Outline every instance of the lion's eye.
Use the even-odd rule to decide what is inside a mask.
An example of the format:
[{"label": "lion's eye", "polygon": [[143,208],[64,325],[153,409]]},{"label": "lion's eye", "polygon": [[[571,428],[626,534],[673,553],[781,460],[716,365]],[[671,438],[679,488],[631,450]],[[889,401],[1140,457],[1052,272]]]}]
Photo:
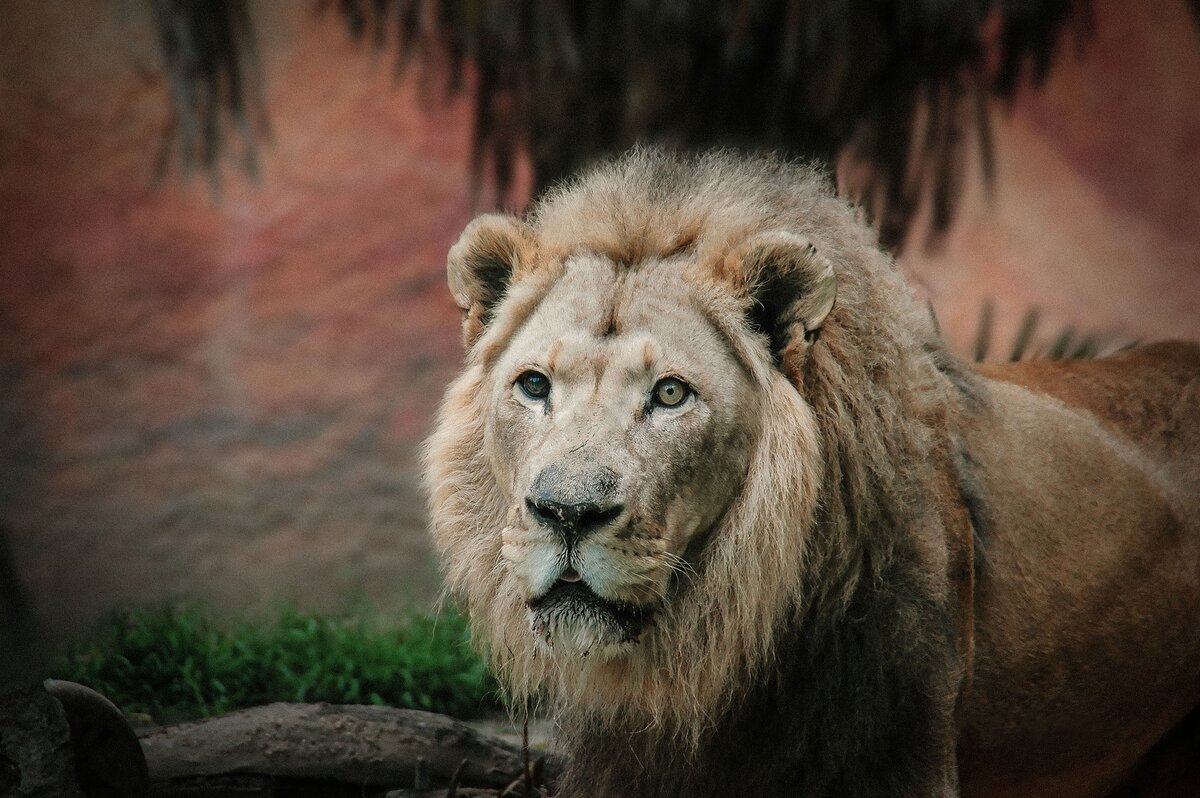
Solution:
[{"label": "lion's eye", "polygon": [[544,399],[548,396],[551,386],[550,380],[546,375],[534,370],[527,370],[518,376],[516,382],[519,387],[528,397],[538,400]]},{"label": "lion's eye", "polygon": [[656,404],[666,407],[674,407],[679,405],[691,394],[691,388],[680,379],[668,377],[660,380],[656,383],[652,392],[653,399]]}]

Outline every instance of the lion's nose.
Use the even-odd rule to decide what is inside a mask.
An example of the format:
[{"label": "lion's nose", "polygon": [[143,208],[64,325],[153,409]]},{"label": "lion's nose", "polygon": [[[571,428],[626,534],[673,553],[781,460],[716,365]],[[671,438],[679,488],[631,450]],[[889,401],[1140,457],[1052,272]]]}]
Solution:
[{"label": "lion's nose", "polygon": [[620,503],[602,506],[592,502],[570,503],[562,503],[546,497],[528,497],[525,502],[532,516],[559,533],[568,546],[574,545],[593,532],[609,524],[619,516],[624,508]]},{"label": "lion's nose", "polygon": [[557,464],[548,467],[539,474],[526,499],[526,506],[533,517],[561,535],[565,544],[571,546],[590,534],[614,521],[622,513],[624,506],[616,497],[618,479],[615,473],[609,468],[587,469],[580,473]]}]

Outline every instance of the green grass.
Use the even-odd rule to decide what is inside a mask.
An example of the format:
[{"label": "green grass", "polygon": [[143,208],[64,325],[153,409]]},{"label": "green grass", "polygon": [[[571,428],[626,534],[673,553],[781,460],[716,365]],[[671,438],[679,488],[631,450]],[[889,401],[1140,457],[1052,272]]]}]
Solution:
[{"label": "green grass", "polygon": [[77,646],[51,664],[51,676],[84,684],[102,693],[128,713],[145,713],[162,722],[218,715],[234,709],[279,701],[375,704],[428,710],[467,718],[499,706],[499,690],[488,670],[467,644],[466,619],[452,609],[436,617],[416,616],[399,628],[384,628],[356,618],[305,613],[287,608],[268,618],[217,622],[201,605],[172,607],[124,610],[113,615],[91,640]]}]

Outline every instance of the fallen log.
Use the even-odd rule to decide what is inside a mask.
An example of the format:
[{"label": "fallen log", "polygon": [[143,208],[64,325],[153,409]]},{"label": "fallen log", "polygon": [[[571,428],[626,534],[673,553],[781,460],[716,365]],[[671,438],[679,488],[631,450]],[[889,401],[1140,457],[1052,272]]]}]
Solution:
[{"label": "fallen log", "polygon": [[[448,784],[464,759],[469,762],[460,774],[459,784],[465,788],[504,788],[523,770],[520,747],[479,732],[461,722],[434,713],[375,706],[277,703],[206,720],[176,725],[154,731],[141,738],[154,794],[163,794],[165,783],[175,782],[180,788],[210,778],[218,781],[247,776],[294,782],[299,780],[354,785],[360,788],[412,789],[418,767],[428,774],[429,788]],[[557,774],[557,761],[546,762],[546,775]]]}]

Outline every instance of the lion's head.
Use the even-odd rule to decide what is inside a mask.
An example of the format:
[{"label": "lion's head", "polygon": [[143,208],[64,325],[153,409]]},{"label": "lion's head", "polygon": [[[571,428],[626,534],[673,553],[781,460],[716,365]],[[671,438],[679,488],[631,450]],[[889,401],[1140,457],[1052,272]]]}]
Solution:
[{"label": "lion's head", "polygon": [[[817,597],[832,601],[860,578],[854,547],[891,544],[844,540],[844,508],[853,503],[859,524],[878,516],[903,523],[906,502],[886,463],[929,454],[922,434],[892,420],[927,416],[938,403],[907,389],[899,399],[890,382],[941,387],[928,358],[909,357],[938,345],[929,320],[853,213],[811,168],[769,159],[747,160],[717,153],[687,160],[641,149],[549,194],[525,220],[490,214],[474,221],[449,253],[450,288],[463,313],[466,368],[449,389],[426,455],[433,528],[452,590],[461,593],[498,671],[518,697],[547,692],[562,710],[696,731],[772,656],[775,630]],[[852,467],[835,456],[848,438],[867,451]]]}]

